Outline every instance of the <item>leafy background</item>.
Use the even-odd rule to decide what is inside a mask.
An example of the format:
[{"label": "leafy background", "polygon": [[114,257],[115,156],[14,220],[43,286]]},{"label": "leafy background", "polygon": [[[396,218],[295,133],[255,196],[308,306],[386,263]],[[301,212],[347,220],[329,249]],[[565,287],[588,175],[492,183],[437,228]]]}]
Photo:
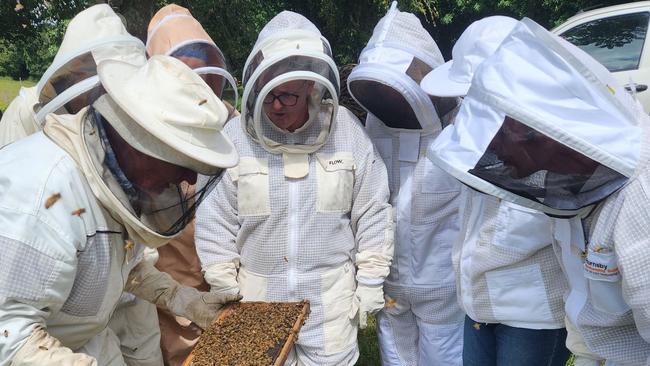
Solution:
[{"label": "leafy background", "polygon": [[[390,5],[389,0],[226,0],[178,0],[177,4],[187,7],[202,24],[229,59],[234,76],[240,76],[242,67],[259,31],[265,23],[281,10],[288,9],[301,13],[315,23],[331,44],[338,64],[353,63],[369,38],[378,19],[383,16]],[[163,0],[107,0],[101,1],[79,0],[0,0],[0,60],[0,76],[8,76],[14,79],[38,79],[50,63],[64,34],[67,23],[76,13],[93,4],[106,2],[125,18],[130,32],[144,41],[149,20],[156,10],[173,1]],[[437,42],[446,59],[450,57],[451,49],[458,36],[471,22],[489,15],[504,15],[520,18],[526,16],[551,29],[582,9],[621,3],[626,1],[585,0],[404,0],[399,3],[400,10],[413,12],[418,16]]]}]

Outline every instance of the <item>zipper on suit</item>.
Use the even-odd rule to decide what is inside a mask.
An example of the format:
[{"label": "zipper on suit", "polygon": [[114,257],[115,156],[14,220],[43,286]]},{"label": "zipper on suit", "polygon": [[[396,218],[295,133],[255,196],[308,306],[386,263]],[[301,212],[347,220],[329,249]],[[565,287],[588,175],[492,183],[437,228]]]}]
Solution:
[{"label": "zipper on suit", "polygon": [[298,216],[296,203],[299,202],[299,181],[294,179],[289,179],[288,184],[289,191],[288,208],[288,216],[289,220],[288,227],[288,238],[287,242],[288,246],[287,250],[288,272],[287,277],[288,299],[290,301],[296,301],[295,297],[296,285],[296,278],[297,274],[296,267],[297,248],[298,226]]}]

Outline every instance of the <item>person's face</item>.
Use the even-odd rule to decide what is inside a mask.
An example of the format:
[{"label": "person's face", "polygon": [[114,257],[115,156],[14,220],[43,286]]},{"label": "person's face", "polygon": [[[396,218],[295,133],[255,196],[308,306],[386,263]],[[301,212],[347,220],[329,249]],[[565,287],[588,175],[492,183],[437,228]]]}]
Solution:
[{"label": "person's face", "polygon": [[274,88],[266,97],[263,102],[263,109],[269,118],[278,128],[292,132],[301,127],[305,124],[309,117],[308,104],[308,97],[312,91],[314,86],[314,81],[294,80],[282,84]]},{"label": "person's face", "polygon": [[560,174],[580,175],[587,175],[593,173],[598,164],[592,160],[562,144],[523,124],[507,116],[500,131],[488,146],[488,150],[494,151],[499,158],[510,168],[510,177],[517,179],[525,178],[538,171],[543,170]]},{"label": "person's face", "polygon": [[194,171],[152,157],[142,153],[132,147],[106,122],[106,132],[119,164],[124,173],[131,182],[144,191],[157,194],[161,193],[171,185],[175,183],[179,185],[184,182],[191,185],[195,184],[197,179],[197,175]]}]

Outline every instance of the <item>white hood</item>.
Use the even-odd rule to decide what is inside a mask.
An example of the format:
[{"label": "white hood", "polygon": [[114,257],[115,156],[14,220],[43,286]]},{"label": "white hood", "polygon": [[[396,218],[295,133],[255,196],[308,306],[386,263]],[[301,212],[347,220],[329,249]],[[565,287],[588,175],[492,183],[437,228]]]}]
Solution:
[{"label": "white hood", "polygon": [[518,24],[493,55],[484,61],[475,73],[470,90],[462,105],[454,125],[447,127],[430,147],[429,156],[434,162],[465,183],[483,192],[554,215],[572,216],[596,203],[623,186],[638,165],[641,139],[641,124],[647,118],[627,92],[616,82],[605,68],[581,50],[549,32],[526,17]]},{"label": "white hood", "polygon": [[[272,153],[310,153],[317,150],[326,143],[333,126],[337,113],[339,92],[339,77],[338,70],[334,61],[329,43],[312,23],[302,15],[288,11],[283,11],[274,17],[261,31],[253,49],[247,60],[243,71],[242,126],[246,132],[266,150]],[[305,126],[294,133],[280,131],[274,126],[269,126],[270,121],[264,116],[263,101],[274,88],[282,84],[294,80],[308,80],[314,83],[313,91],[310,96],[309,120]]]},{"label": "white hood", "polygon": [[65,104],[80,96],[86,96],[88,105],[97,95],[89,95],[101,85],[97,76],[96,65],[103,60],[112,59],[124,61],[136,65],[142,65],[146,60],[144,44],[138,39],[130,35],[127,31],[119,16],[106,4],[100,4],[91,7],[79,13],[70,21],[62,42],[53,61],[41,78],[37,86],[40,108],[36,117],[39,123],[43,123],[47,114],[52,112],[69,113],[63,109]]},{"label": "white hood", "polygon": [[418,131],[429,133],[438,131],[442,129],[440,118],[458,104],[455,98],[443,99],[429,96],[419,85],[424,76],[444,62],[442,55],[436,43],[422,26],[418,18],[411,13],[401,12],[397,9],[397,2],[393,2],[391,8],[375,27],[371,38],[359,56],[359,63],[350,74],[348,78],[348,88],[352,96],[361,106],[380,120],[387,127],[395,130]]}]

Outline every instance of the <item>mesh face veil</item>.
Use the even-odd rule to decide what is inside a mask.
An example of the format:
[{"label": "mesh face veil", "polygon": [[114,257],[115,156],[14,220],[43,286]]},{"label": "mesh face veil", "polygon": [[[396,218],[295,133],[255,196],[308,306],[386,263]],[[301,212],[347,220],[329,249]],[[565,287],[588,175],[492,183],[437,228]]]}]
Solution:
[{"label": "mesh face veil", "polygon": [[484,61],[475,73],[470,90],[462,105],[454,125],[446,128],[430,147],[429,156],[435,163],[465,183],[483,192],[556,216],[572,216],[581,213],[622,187],[633,173],[638,163],[641,137],[641,111],[631,97],[614,80],[608,71],[580,49],[553,35],[529,19],[524,19],[518,24],[493,55]]},{"label": "mesh face veil", "polygon": [[[245,65],[243,81],[245,86],[242,103],[243,127],[249,135],[268,151],[273,153],[290,152],[310,153],[316,151],[326,142],[333,125],[338,108],[339,86],[339,77],[337,68],[333,60],[329,44],[312,23],[299,14],[284,11],[272,19],[263,29]],[[306,102],[309,114],[308,121],[297,130],[290,132],[278,126],[278,120],[289,118],[298,108],[305,107]],[[275,99],[269,95],[284,94],[300,95],[301,99],[293,106],[281,103],[282,99],[265,104],[264,100]],[[275,89],[284,85],[296,85],[290,92]]]},{"label": "mesh face veil", "polygon": [[435,42],[414,14],[399,12],[394,2],[387,14],[379,21],[368,44],[361,53],[359,63],[348,77],[348,89],[357,102],[389,128],[400,130],[417,130],[431,133],[439,130],[443,127],[439,117],[445,115],[456,107],[459,102],[457,98],[447,98],[431,97],[420,88],[420,81],[433,69],[442,64],[443,58]]},{"label": "mesh face veil", "polygon": [[515,194],[558,210],[578,210],[602,200],[620,188],[628,180],[625,176],[570,148],[506,115],[504,121],[482,156],[468,172],[477,177]]},{"label": "mesh face veil", "polygon": [[[197,173],[188,168],[147,155],[139,150],[135,158],[121,150],[130,150],[122,146],[127,144],[123,139],[121,144],[115,145],[115,140],[121,139],[107,120],[95,109],[91,108],[86,116],[82,130],[84,142],[92,163],[103,183],[118,201],[121,206],[120,212],[124,215],[129,215],[131,219],[141,223],[145,228],[161,236],[172,237],[181,231],[193,218],[195,210],[219,180],[222,170],[218,170],[212,175],[198,177]],[[139,159],[160,168],[150,174],[148,181],[143,183],[142,177],[133,175],[133,169],[129,169],[125,164],[137,164],[133,159]],[[131,161],[125,161],[128,156]],[[138,151],[131,147],[132,151]]]},{"label": "mesh face veil", "polygon": [[101,85],[97,76],[97,64],[102,61],[108,59],[120,60],[137,65],[143,64],[146,60],[144,44],[138,39],[128,34],[120,19],[108,5],[100,4],[89,8],[80,13],[71,20],[61,45],[52,63],[44,73],[37,86],[39,97],[36,118],[39,123],[43,123],[46,115],[50,113],[76,113],[82,108],[92,103],[94,97],[101,95]]},{"label": "mesh face veil", "polygon": [[234,109],[237,105],[238,99],[238,94],[236,82],[231,74],[227,71],[226,60],[221,51],[214,43],[192,41],[173,48],[168,52],[170,56],[184,60],[198,74],[202,77],[220,99]]},{"label": "mesh face veil", "polygon": [[223,53],[197,20],[192,16],[189,10],[175,4],[170,4],[161,8],[152,18],[148,26],[147,51],[150,56],[157,55],[167,55],[179,59],[185,63],[204,79],[218,97],[227,104],[231,111],[236,108],[238,98],[236,82],[228,70],[226,59]]}]

